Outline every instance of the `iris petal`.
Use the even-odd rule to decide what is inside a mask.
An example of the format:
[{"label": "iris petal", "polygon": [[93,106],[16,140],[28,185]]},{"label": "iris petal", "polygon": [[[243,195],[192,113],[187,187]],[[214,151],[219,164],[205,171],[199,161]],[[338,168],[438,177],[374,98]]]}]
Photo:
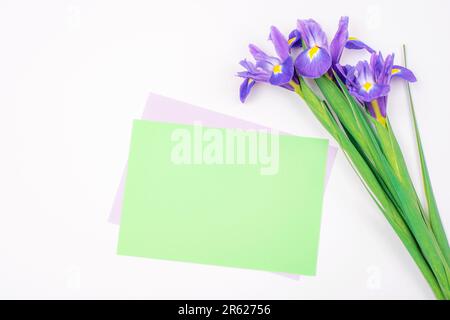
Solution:
[{"label": "iris petal", "polygon": [[289,57],[289,48],[288,41],[284,36],[276,27],[272,26],[271,28],[270,39],[272,41],[275,48],[277,54],[283,62],[284,61]]},{"label": "iris petal", "polygon": [[256,62],[256,66],[266,71],[267,72],[271,73],[274,65],[276,65],[280,63],[277,59],[277,61],[273,61],[272,63],[265,60],[260,60]]},{"label": "iris petal", "polygon": [[330,45],[330,52],[332,59],[333,64],[336,64],[340,60],[343,50],[348,39],[348,24],[349,18],[344,16],[340,20],[338,29]]},{"label": "iris petal", "polygon": [[[296,59],[295,63],[295,67],[298,73],[303,76],[309,78],[317,78],[321,76],[327,72],[331,68],[332,61],[331,57],[327,50],[319,47],[315,47],[308,50],[302,51]],[[311,50],[314,50],[313,55]]]},{"label": "iris petal", "polygon": [[250,72],[257,72],[257,67],[251,62],[244,59],[238,63]]},{"label": "iris petal", "polygon": [[398,77],[410,82],[416,82],[417,80],[415,76],[412,71],[408,69],[401,66],[395,65],[393,65],[391,73],[392,77]]},{"label": "iris petal", "polygon": [[254,72],[256,73],[246,71],[242,71],[237,73],[237,76],[244,78],[250,78],[258,82],[268,82],[270,78],[271,74],[264,72],[266,71],[262,71]]},{"label": "iris petal", "polygon": [[371,54],[370,61],[370,67],[374,75],[375,79],[377,79],[382,75],[385,63],[384,59],[381,52],[378,53],[374,52]]},{"label": "iris petal", "polygon": [[381,114],[385,119],[387,115],[386,111],[387,107],[387,96],[384,96],[377,99],[379,108]]},{"label": "iris petal", "polygon": [[302,43],[301,42],[301,37],[300,32],[296,29],[289,34],[288,41],[289,46],[291,49],[294,48],[301,47]]},{"label": "iris petal", "polygon": [[390,89],[390,85],[371,84],[370,90],[366,90],[363,86],[355,87],[350,88],[350,93],[358,99],[365,102],[370,102],[381,97],[383,97],[387,95]]},{"label": "iris petal", "polygon": [[252,88],[255,84],[256,83],[255,80],[249,78],[245,78],[240,87],[240,100],[243,104],[244,103]]},{"label": "iris petal", "polygon": [[272,64],[276,64],[280,61],[276,58],[268,55],[263,51],[255,45],[251,44],[249,46],[249,50],[252,55],[257,62],[260,61],[264,61]]},{"label": "iris petal", "polygon": [[269,82],[273,85],[282,85],[290,82],[294,74],[294,70],[293,61],[291,57],[289,56],[282,64],[274,66],[274,68],[271,77],[270,76]]},{"label": "iris petal", "polygon": [[305,41],[306,46],[309,48],[317,46],[328,49],[327,37],[321,27],[316,21],[312,19],[306,20],[298,20],[298,29],[300,32],[303,41]]},{"label": "iris petal", "polygon": [[240,77],[246,78],[250,78],[259,82],[267,82],[270,77],[270,75],[271,71],[267,72],[266,70],[262,69],[256,65],[256,66],[251,62],[246,60],[242,60],[241,62],[240,60],[240,65],[244,67],[247,70],[236,73]]},{"label": "iris petal", "polygon": [[375,50],[374,50],[363,42],[353,37],[350,37],[347,42],[346,41],[345,47],[349,49],[359,50],[364,49],[371,53],[375,52]]},{"label": "iris petal", "polygon": [[359,61],[356,66],[355,69],[356,75],[356,79],[358,84],[358,88],[363,86],[367,83],[375,83],[375,76],[372,69],[367,61]]},{"label": "iris petal", "polygon": [[389,84],[391,77],[393,65],[394,58],[394,54],[391,54],[387,56],[385,61],[384,62],[383,68],[380,76],[378,77],[377,82],[381,84]]}]

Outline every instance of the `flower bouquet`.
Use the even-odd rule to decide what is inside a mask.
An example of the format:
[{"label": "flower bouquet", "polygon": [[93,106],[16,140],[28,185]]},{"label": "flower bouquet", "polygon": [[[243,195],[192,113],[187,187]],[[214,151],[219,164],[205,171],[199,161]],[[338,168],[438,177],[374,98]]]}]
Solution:
[{"label": "flower bouquet", "polygon": [[[335,35],[330,44],[320,25],[312,19],[298,21],[297,28],[291,32],[287,38],[275,27],[271,28],[269,40],[273,43],[277,56],[268,55],[253,44],[248,47],[256,63],[244,60],[239,63],[246,69],[237,74],[244,79],[240,87],[240,98],[243,103],[255,84],[264,82],[284,88],[295,93],[304,100],[315,116],[340,146],[371,196],[402,242],[419,268],[435,295],[439,299],[450,299],[450,250],[434,196],[428,172],[416,119],[409,83],[417,81],[414,75],[406,66],[406,53],[405,57],[405,67],[394,64],[394,54],[385,57],[358,39],[349,37],[348,26],[348,17],[342,17]],[[396,79],[406,80],[412,117],[420,160],[422,177],[426,198],[426,204],[422,204],[411,179],[407,166],[386,112],[390,82]],[[366,50],[370,55],[369,61],[359,61],[355,66],[339,64],[344,48],[356,50]]]}]

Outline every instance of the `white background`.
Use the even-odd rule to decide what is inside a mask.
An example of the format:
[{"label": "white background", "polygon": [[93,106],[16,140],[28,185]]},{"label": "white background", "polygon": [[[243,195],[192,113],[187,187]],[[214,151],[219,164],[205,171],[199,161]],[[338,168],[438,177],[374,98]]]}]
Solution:
[{"label": "white background", "polygon": [[[244,106],[238,100],[239,80],[234,75],[239,69],[237,62],[247,54],[247,43],[254,42],[269,50],[273,49],[267,39],[270,24],[275,24],[286,34],[295,26],[296,18],[315,17],[332,38],[340,15],[350,15],[350,33],[386,53],[394,51],[401,63],[400,49],[403,42],[408,45],[409,63],[419,79],[413,90],[430,171],[441,212],[448,231],[450,226],[449,175],[450,106],[448,102],[450,65],[449,59],[450,1],[274,1],[10,1],[0,0],[0,298],[304,298],[433,298],[431,292],[414,264],[340,152],[326,190],[317,276],[292,280],[272,273],[116,256],[118,227],[106,222],[127,156],[132,119],[140,116],[150,91],[301,135],[328,137],[303,103],[289,91],[263,85],[256,87]],[[393,84],[389,113],[416,178],[418,166],[403,83]],[[346,53],[346,59],[353,62],[364,55]]]}]

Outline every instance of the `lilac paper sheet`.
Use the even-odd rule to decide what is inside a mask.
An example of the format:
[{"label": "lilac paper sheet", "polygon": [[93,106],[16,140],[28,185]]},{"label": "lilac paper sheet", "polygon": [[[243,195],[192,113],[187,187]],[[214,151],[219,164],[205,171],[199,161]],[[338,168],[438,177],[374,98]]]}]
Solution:
[{"label": "lilac paper sheet", "polygon": [[[228,128],[237,128],[247,130],[255,130],[262,129],[271,130],[269,128],[217,112],[194,106],[180,101],[154,94],[150,94],[141,119],[148,120],[184,124],[192,124],[195,122],[200,122],[204,125],[209,127]],[[119,224],[120,220],[124,190],[126,168],[125,167],[114,201],[112,209],[109,216],[109,221],[115,224]],[[329,146],[326,170],[326,181],[328,181],[337,151],[337,147]]]}]

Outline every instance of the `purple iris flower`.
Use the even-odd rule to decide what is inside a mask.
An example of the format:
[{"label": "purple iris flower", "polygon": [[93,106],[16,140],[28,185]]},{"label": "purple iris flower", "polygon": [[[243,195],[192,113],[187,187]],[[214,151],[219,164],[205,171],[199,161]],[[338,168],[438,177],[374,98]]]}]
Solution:
[{"label": "purple iris flower", "polygon": [[303,76],[309,78],[316,78],[320,77],[330,69],[332,63],[332,59],[329,52],[327,38],[320,25],[312,19],[306,20],[298,20],[298,30],[300,33],[304,50],[297,56],[295,63],[295,67],[298,73]]},{"label": "purple iris flower", "polygon": [[376,75],[371,65],[366,61],[361,61],[357,63],[355,68],[350,70],[354,72],[351,78],[353,81],[348,83],[350,93],[361,101],[369,102],[382,96],[386,96],[389,91],[389,85],[385,81],[381,81]]},{"label": "purple iris flower", "polygon": [[[286,39],[277,28],[272,26],[269,38],[273,43],[277,56],[270,56],[253,44],[248,45],[250,51],[256,63],[244,60],[239,63],[247,70],[238,72],[238,76],[244,78],[240,88],[240,100],[244,102],[255,84],[259,82],[268,83],[294,91],[300,90],[298,79],[295,74],[308,78],[318,78],[327,73],[329,77],[333,76],[332,70],[345,82],[351,94],[359,101],[365,105],[371,114],[381,122],[385,122],[386,114],[387,96],[390,89],[390,80],[397,77],[412,82],[416,81],[414,74],[406,68],[393,64],[394,56],[390,54],[384,59],[381,53],[377,53],[363,42],[355,38],[349,37],[348,26],[349,18],[345,16],[340,18],[338,29],[329,47],[327,38],[320,25],[312,19],[298,21],[297,29],[293,30]],[[343,66],[339,64],[344,48],[360,50],[364,49],[371,53],[371,61],[361,61],[355,66]],[[294,62],[291,56],[294,48],[301,48],[300,52]]]},{"label": "purple iris flower", "polygon": [[256,62],[256,65],[246,60],[241,61],[240,64],[247,70],[242,72],[238,72],[238,76],[244,78],[244,80],[240,87],[240,98],[241,102],[244,102],[256,82],[267,82],[273,85],[281,86],[291,90],[293,90],[292,84],[290,84],[294,75],[294,66],[292,57],[290,55],[290,47],[288,41],[277,28],[272,26],[270,36],[269,38],[273,44],[278,57],[269,56],[255,45],[251,44],[249,45],[249,49]]},{"label": "purple iris flower", "polygon": [[318,23],[311,19],[298,21],[298,30],[301,38],[304,42],[304,49],[297,58],[295,62],[296,69],[301,76],[312,78],[317,78],[325,74],[332,66],[335,71],[337,71],[336,67],[342,55],[344,48],[357,49],[366,49],[371,53],[375,51],[362,42],[354,38],[349,37],[348,28],[349,18],[345,16],[340,18],[338,29],[329,47],[327,43],[327,37]]},{"label": "purple iris flower", "polygon": [[370,114],[381,123],[385,124],[386,118],[387,96],[389,92],[391,79],[394,77],[399,77],[410,82],[416,82],[414,74],[408,69],[397,65],[393,65],[394,58],[394,54],[388,55],[385,60],[381,53],[374,52],[371,56],[370,62],[365,61],[361,61],[357,63],[356,67],[346,66],[340,68],[346,79],[346,84],[351,94],[366,106]]}]

